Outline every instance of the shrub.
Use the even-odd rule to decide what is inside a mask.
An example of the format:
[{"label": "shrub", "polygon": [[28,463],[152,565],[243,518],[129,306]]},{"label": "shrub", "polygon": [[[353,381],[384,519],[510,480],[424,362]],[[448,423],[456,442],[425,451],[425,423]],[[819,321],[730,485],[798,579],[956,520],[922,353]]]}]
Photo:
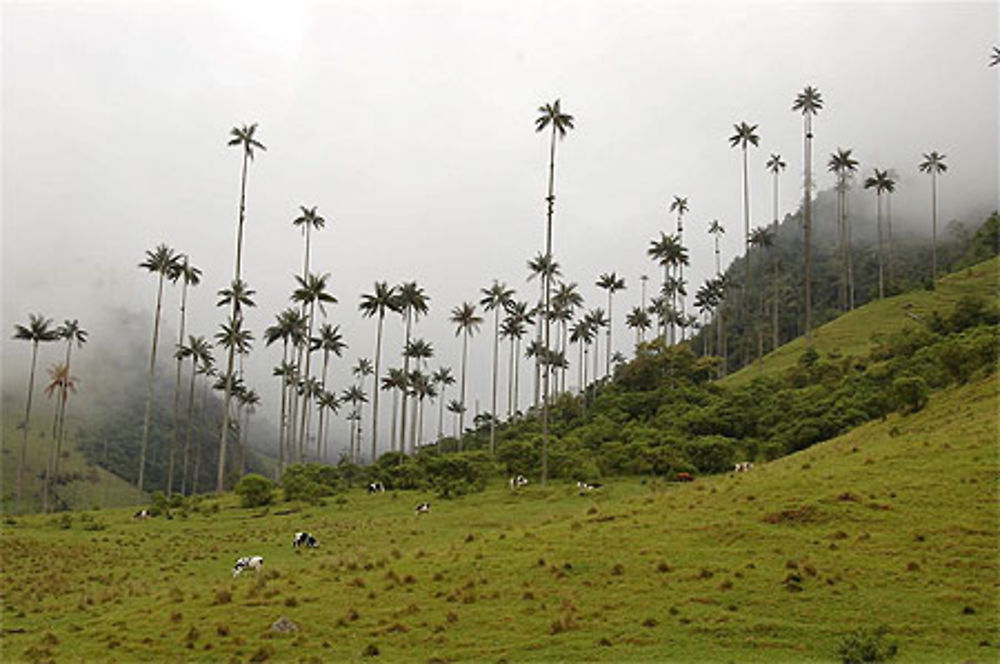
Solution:
[{"label": "shrub", "polygon": [[151,502],[149,510],[150,516],[156,517],[159,516],[170,517],[169,502],[165,495],[162,491],[154,491],[151,496]]},{"label": "shrub", "polygon": [[929,397],[929,389],[926,383],[921,377],[903,376],[893,381],[893,392],[896,405],[900,412],[917,412],[927,405]]},{"label": "shrub", "polygon": [[494,466],[488,453],[480,450],[466,452],[446,454],[426,453],[419,455],[417,462],[424,470],[428,482],[440,498],[448,498],[481,491],[485,488],[487,477],[493,473]]},{"label": "shrub", "polygon": [[283,474],[281,483],[284,490],[284,497],[286,501],[301,500],[312,503],[320,502],[324,496],[329,496],[338,491],[341,485],[340,475],[337,468],[315,464],[295,464],[288,467]]},{"label": "shrub", "polygon": [[258,507],[270,504],[273,500],[273,490],[275,486],[274,482],[262,476],[255,474],[246,474],[235,487],[236,494],[240,496],[242,507]]},{"label": "shrub", "polygon": [[838,648],[838,655],[844,664],[858,664],[870,662],[885,662],[897,655],[898,648],[895,643],[886,643],[884,639],[889,629],[883,625],[875,629],[858,629],[844,637]]},{"label": "shrub", "polygon": [[725,472],[733,466],[734,452],[733,445],[726,438],[719,436],[711,436],[709,437],[701,437],[689,442],[684,445],[684,452],[693,465],[702,473],[710,473]]}]

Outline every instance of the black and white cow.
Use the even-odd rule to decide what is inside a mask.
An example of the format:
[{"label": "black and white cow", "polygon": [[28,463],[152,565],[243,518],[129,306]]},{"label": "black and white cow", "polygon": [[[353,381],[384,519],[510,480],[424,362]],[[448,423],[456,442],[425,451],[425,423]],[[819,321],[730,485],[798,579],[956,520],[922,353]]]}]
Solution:
[{"label": "black and white cow", "polygon": [[751,462],[748,461],[746,462],[735,463],[734,472],[747,472],[751,470],[755,465]]},{"label": "black and white cow", "polygon": [[518,474],[519,475],[514,476],[509,479],[509,486],[511,490],[514,490],[521,487],[528,485],[529,481],[522,475]]},{"label": "black and white cow", "polygon": [[237,576],[243,571],[247,569],[252,569],[259,572],[262,566],[263,561],[263,557],[259,556],[253,556],[249,557],[242,557],[238,558],[233,567],[233,578]]},{"label": "black and white cow", "polygon": [[303,546],[307,548],[318,548],[318,541],[311,533],[305,532],[296,532],[292,544],[294,549],[298,549]]},{"label": "black and white cow", "polygon": [[599,483],[590,483],[583,481],[578,481],[577,485],[581,492],[587,492],[599,489],[603,486]]},{"label": "black and white cow", "polygon": [[419,515],[424,514],[429,514],[430,510],[430,502],[424,502],[416,506],[415,510],[415,514],[419,516]]},{"label": "black and white cow", "polygon": [[367,490],[369,494],[373,494],[385,492],[385,485],[381,482],[373,482],[368,484]]},{"label": "black and white cow", "polygon": [[150,517],[150,513],[148,509],[141,509],[133,515],[133,518],[137,520],[144,520]]}]

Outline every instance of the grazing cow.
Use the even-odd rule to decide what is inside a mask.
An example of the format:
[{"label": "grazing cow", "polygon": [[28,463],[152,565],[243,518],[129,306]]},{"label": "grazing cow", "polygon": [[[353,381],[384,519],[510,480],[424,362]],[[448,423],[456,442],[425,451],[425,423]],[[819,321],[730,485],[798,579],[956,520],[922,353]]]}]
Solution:
[{"label": "grazing cow", "polygon": [[510,478],[509,483],[510,490],[514,490],[521,487],[525,486],[529,483],[528,479],[523,476],[519,474]]},{"label": "grazing cow", "polygon": [[590,483],[583,481],[578,481],[577,485],[581,492],[587,492],[595,490],[601,488],[603,484],[597,483]]},{"label": "grazing cow", "polygon": [[427,514],[430,512],[430,502],[425,502],[416,506],[415,511],[416,515]]},{"label": "grazing cow", "polygon": [[293,548],[297,549],[303,546],[307,548],[318,548],[318,542],[312,534],[307,532],[297,532],[293,540]]},{"label": "grazing cow", "polygon": [[261,569],[263,561],[263,557],[259,556],[252,556],[238,558],[233,567],[233,576],[234,578],[246,569],[253,569],[258,572]]},{"label": "grazing cow", "polygon": [[137,520],[144,520],[150,517],[149,509],[141,509],[133,515],[133,518]]},{"label": "grazing cow", "polygon": [[746,462],[742,462],[735,464],[734,472],[747,472],[753,468],[754,464],[748,461]]},{"label": "grazing cow", "polygon": [[690,482],[694,480],[694,479],[689,473],[685,472],[679,472],[676,477],[676,481],[681,482]]},{"label": "grazing cow", "polygon": [[385,492],[385,488],[383,482],[373,482],[368,484],[367,491],[370,494],[380,493]]}]

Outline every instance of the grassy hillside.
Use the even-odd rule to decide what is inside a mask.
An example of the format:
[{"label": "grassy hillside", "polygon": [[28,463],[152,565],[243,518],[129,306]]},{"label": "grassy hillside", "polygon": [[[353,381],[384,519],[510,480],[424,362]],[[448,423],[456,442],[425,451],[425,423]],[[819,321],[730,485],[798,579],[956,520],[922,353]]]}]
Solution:
[{"label": "grassy hillside", "polygon": [[[64,442],[59,474],[62,481],[55,488],[55,497],[65,505],[73,509],[86,509],[96,506],[114,506],[131,505],[141,499],[138,491],[124,480],[100,467],[88,463],[76,448],[74,432],[78,423],[70,416],[67,420],[67,438]],[[33,425],[31,429],[26,454],[22,511],[40,511],[42,504],[42,476],[48,460],[51,442],[51,420],[47,425],[41,418],[33,416]],[[0,453],[2,457],[0,468],[3,490],[4,511],[14,511],[14,494],[16,486],[18,462],[23,432],[15,427],[16,417],[4,417]]]},{"label": "grassy hillside", "polygon": [[[1000,258],[994,258],[939,279],[936,291],[916,290],[859,307],[814,330],[812,342],[819,355],[866,356],[874,346],[873,337],[878,334],[885,335],[899,331],[908,325],[912,326],[936,312],[943,314],[952,309],[957,301],[964,295],[979,295],[1000,302]],[[795,365],[807,346],[803,336],[774,350],[759,361],[734,373],[720,382],[724,385],[737,386],[748,382],[759,375],[781,371]]]},{"label": "grassy hillside", "polygon": [[[321,507],[278,505],[266,513],[204,502],[187,517],[134,522],[126,510],[8,519],[2,529],[2,658],[6,661],[83,659],[89,661],[264,661],[359,661],[376,652],[384,661],[568,661],[828,661],[836,658],[838,644],[853,629],[886,625],[903,661],[996,661],[998,654],[998,518],[996,508],[998,383],[992,378],[937,393],[923,412],[864,425],[849,434],[742,474],[716,476],[681,485],[620,479],[592,495],[580,496],[572,485],[531,486],[516,495],[501,487],[454,501],[434,501],[432,514],[417,518],[411,508],[430,496],[412,491],[369,496],[355,490]],[[232,579],[229,571],[236,556],[255,554],[265,556],[264,573]],[[320,538],[320,549],[295,554],[290,545],[293,532],[308,529]],[[288,635],[268,630],[283,615],[301,628]]]}]

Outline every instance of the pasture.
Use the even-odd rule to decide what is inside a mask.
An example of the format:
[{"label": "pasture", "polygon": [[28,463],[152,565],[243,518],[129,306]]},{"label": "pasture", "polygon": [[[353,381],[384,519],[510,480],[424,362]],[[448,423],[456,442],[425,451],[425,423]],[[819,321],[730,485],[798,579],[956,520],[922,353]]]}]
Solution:
[{"label": "pasture", "polygon": [[[408,661],[832,661],[846,633],[885,624],[902,661],[997,661],[998,636],[997,381],[993,378],[935,394],[927,408],[917,414],[866,424],[839,438],[753,469],[679,484],[648,478],[616,479],[583,496],[571,483],[531,484],[514,493],[499,479],[484,493],[448,501],[415,491],[369,495],[360,487],[319,506],[279,502],[265,510],[240,509],[230,497],[203,500],[185,516],[133,520],[135,508],[7,518],[1,533],[2,661]],[[231,568],[238,556],[263,555],[263,571],[232,577]],[[317,535],[320,548],[292,550],[292,536],[302,529]],[[277,632],[271,626],[284,617],[298,629]],[[417,517],[412,508],[428,499],[432,512]]]}]

